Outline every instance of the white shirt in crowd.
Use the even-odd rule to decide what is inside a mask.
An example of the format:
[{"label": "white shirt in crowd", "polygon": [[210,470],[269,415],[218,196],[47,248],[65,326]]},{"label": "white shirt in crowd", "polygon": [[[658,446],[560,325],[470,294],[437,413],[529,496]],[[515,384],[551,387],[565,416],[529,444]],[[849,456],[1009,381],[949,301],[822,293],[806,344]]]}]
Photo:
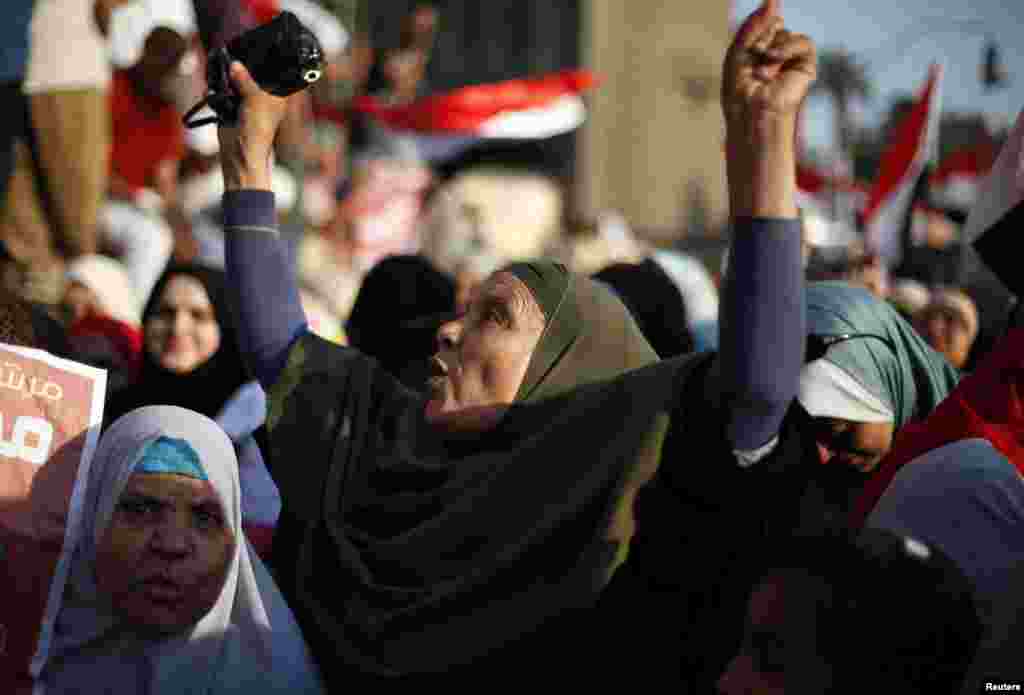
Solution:
[{"label": "white shirt in crowd", "polygon": [[29,58],[24,90],[28,94],[66,90],[89,89],[106,89],[111,79],[111,70],[105,41],[96,24],[93,12],[94,0],[36,0],[30,31]]}]

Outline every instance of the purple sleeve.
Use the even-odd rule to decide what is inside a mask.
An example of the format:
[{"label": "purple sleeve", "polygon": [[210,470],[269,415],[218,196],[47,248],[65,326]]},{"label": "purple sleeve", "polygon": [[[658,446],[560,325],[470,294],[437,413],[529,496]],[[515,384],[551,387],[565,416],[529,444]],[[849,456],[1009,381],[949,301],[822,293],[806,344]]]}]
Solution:
[{"label": "purple sleeve", "polygon": [[742,218],[736,220],[720,310],[720,381],[728,412],[728,435],[735,449],[750,450],[764,446],[778,433],[783,419],[796,393],[804,355],[806,326],[803,270],[801,255],[801,221],[793,219]]},{"label": "purple sleeve", "polygon": [[283,369],[292,343],[308,330],[305,316],[285,245],[278,235],[274,195],[271,191],[242,190],[225,192],[223,203],[229,300],[238,332],[242,352],[261,385],[269,391]]}]

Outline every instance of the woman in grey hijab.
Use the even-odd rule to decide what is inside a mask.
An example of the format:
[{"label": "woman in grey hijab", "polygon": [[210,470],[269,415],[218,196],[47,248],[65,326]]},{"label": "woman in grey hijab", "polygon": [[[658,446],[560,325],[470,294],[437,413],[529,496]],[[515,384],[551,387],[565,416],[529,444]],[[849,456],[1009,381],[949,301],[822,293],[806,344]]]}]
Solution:
[{"label": "woman in grey hijab", "polygon": [[322,693],[320,678],[292,614],[268,572],[241,532],[241,497],[237,463],[232,443],[213,421],[192,411],[170,406],[152,406],[131,411],[114,423],[102,438],[89,471],[81,526],[73,539],[72,563],[61,601],[43,625],[54,625],[49,657],[39,679],[48,695],[88,692],[133,695],[248,693]]}]

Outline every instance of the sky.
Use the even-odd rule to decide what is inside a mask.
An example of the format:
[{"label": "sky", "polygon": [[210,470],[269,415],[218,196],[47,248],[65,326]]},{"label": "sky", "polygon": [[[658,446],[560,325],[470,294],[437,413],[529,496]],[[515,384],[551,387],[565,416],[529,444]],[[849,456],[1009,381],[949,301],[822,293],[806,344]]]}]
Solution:
[{"label": "sky", "polygon": [[[925,80],[929,64],[939,62],[943,67],[943,111],[977,112],[1012,121],[1024,107],[1024,0],[820,0],[782,0],[782,11],[788,29],[811,36],[820,50],[844,48],[866,62],[875,88],[875,98],[857,112],[858,121],[869,126],[879,124],[893,96],[916,92]],[[808,146],[830,150],[834,140],[831,106],[823,95],[809,101],[804,128]],[[1008,88],[986,94],[979,80],[979,69],[987,36],[997,41],[1010,81]],[[733,19],[741,20],[760,4],[759,0],[733,0]]]}]

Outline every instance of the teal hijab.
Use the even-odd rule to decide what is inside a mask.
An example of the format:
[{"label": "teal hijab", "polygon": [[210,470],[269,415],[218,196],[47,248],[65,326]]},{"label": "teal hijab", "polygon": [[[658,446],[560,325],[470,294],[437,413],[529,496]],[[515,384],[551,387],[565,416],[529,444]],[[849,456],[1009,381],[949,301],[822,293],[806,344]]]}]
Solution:
[{"label": "teal hijab", "polygon": [[954,389],[961,375],[943,356],[930,347],[911,325],[888,303],[876,297],[866,289],[839,282],[809,283],[806,292],[808,334],[814,335],[866,334],[882,337],[885,341],[870,338],[845,340],[830,347],[823,358],[847,373],[872,394],[886,403],[894,414],[897,430],[908,422],[924,418]]}]

